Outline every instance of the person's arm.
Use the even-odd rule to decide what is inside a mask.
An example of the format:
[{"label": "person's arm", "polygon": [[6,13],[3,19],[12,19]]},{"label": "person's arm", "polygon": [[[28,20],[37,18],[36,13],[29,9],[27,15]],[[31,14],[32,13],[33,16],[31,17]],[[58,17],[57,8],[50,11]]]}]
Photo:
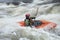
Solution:
[{"label": "person's arm", "polygon": [[31,19],[35,19],[37,17],[30,17]]}]

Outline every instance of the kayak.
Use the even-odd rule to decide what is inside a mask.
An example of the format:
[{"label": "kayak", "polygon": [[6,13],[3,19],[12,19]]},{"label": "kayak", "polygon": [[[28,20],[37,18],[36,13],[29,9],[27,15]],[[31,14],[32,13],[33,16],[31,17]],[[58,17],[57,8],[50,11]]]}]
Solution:
[{"label": "kayak", "polygon": [[[38,20],[36,21],[41,22],[41,24],[34,27],[37,28],[46,28],[47,26],[51,28],[54,28],[58,25],[55,23],[44,20]],[[22,27],[26,27],[24,21],[22,21],[20,22],[17,23]],[[35,20],[34,22],[36,23]]]}]

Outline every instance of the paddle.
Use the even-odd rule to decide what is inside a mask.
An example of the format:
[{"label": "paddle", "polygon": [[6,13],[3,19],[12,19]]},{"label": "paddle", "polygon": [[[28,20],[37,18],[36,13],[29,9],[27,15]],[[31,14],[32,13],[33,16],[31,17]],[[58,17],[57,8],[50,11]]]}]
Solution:
[{"label": "paddle", "polygon": [[[39,15],[38,14],[39,7],[37,7],[35,16]],[[31,19],[34,19],[35,22],[35,18],[37,17],[31,17]],[[33,25],[29,26],[32,27],[32,26]]]},{"label": "paddle", "polygon": [[38,15],[39,7],[37,7],[35,16],[37,16]]}]

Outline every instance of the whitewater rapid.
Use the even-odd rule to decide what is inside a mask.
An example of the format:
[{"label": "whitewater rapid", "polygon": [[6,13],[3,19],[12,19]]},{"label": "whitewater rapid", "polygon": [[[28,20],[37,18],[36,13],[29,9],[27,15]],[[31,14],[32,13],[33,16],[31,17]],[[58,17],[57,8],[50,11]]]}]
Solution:
[{"label": "whitewater rapid", "polygon": [[[60,26],[59,28],[60,24],[60,13],[59,15],[60,11],[59,12],[60,8],[59,10],[60,6],[60,5],[54,4],[40,5],[41,6],[34,5],[33,7],[29,7],[29,5],[25,6],[22,6],[18,5],[20,6],[15,6],[11,4],[10,6],[9,4],[9,6],[5,4],[3,6],[1,3],[0,10],[0,40],[60,40]],[[20,26],[17,22],[21,21],[25,19],[25,16],[23,16],[27,13],[30,13],[32,17],[33,16],[36,16],[36,19],[34,20],[47,20],[53,22],[57,24],[57,27],[54,29],[50,30],[46,29],[48,30],[41,29],[37,29],[28,27],[23,27],[25,28],[20,27]],[[38,11],[37,16],[36,14],[37,8],[39,8]],[[30,5],[31,5],[31,4],[30,3]]]}]

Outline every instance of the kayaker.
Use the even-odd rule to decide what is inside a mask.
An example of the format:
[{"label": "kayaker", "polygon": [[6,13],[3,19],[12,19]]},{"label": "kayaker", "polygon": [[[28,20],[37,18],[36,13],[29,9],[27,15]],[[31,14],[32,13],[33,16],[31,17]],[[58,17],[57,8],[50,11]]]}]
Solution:
[{"label": "kayaker", "polygon": [[33,22],[33,20],[31,20],[36,18],[34,17],[30,17],[30,14],[26,14],[25,17],[26,17],[24,21],[26,26],[32,26]]}]

